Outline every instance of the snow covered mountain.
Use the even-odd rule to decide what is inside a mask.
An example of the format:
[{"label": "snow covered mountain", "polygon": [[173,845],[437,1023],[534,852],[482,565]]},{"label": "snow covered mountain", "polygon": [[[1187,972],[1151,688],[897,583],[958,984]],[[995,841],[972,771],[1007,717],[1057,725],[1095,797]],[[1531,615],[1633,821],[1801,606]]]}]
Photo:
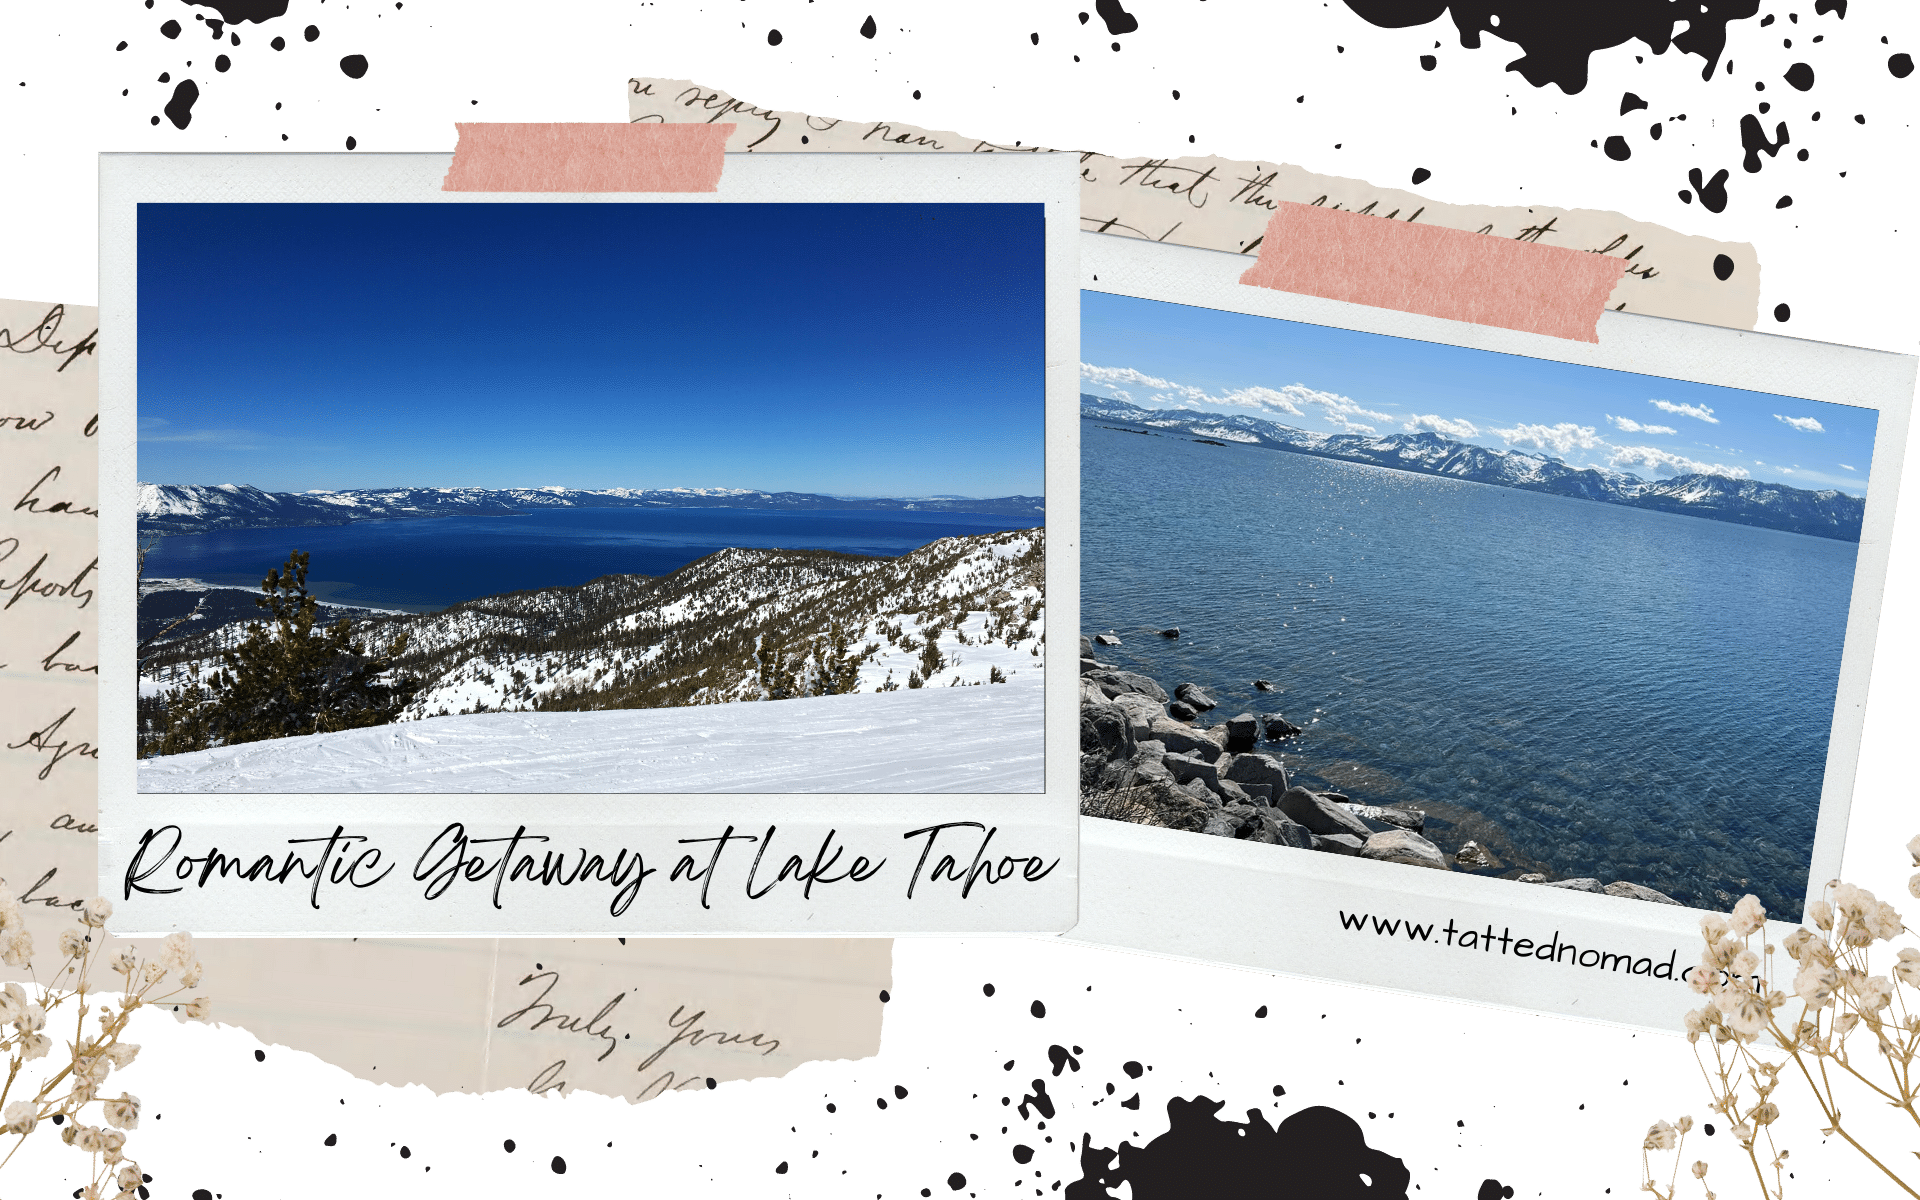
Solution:
[{"label": "snow covered mountain", "polygon": [[208,485],[138,484],[137,511],[140,531],[167,534],[197,533],[217,529],[342,525],[356,521],[460,515],[503,515],[539,508],[580,507],[721,507],[787,510],[940,511],[981,513],[1044,520],[1044,497],[1020,496],[978,499],[946,497],[910,498],[846,498],[807,493],[718,488],[628,489],[581,490],[557,487],[502,489],[460,488],[398,488],[278,493],[240,484]]},{"label": "snow covered mountain", "polygon": [[[827,551],[727,549],[664,576],[610,575],[582,585],[517,592],[474,600],[431,614],[363,615],[353,627],[370,650],[409,636],[398,668],[423,683],[402,721],[479,712],[680,707],[791,696],[990,685],[1041,677],[1044,645],[1044,528],[942,539],[897,558],[862,557]],[[204,605],[200,624],[182,627],[141,662],[142,736],[155,732],[168,693],[208,677],[223,650],[240,642],[256,612]],[[150,594],[180,609],[180,581]]]},{"label": "snow covered mountain", "polygon": [[1114,399],[1082,394],[1081,417],[1222,442],[1251,445],[1422,473],[1855,542],[1860,538],[1865,499],[1834,490],[1805,490],[1775,483],[1697,473],[1651,482],[1621,471],[1574,467],[1541,455],[1485,447],[1430,432],[1379,435],[1329,434],[1301,430],[1256,417],[1146,408]]}]

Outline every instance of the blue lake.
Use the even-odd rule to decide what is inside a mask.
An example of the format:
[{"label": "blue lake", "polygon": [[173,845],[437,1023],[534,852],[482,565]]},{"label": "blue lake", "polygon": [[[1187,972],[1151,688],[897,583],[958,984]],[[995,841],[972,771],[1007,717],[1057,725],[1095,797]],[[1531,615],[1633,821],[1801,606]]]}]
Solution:
[{"label": "blue lake", "polygon": [[967,513],[857,510],[791,511],[715,508],[595,508],[538,510],[513,516],[481,516],[359,522],[341,526],[233,530],[165,537],[146,559],[147,577],[192,577],[212,583],[255,587],[295,549],[311,554],[309,588],[324,601],[428,612],[468,599],[522,589],[577,585],[606,574],[665,575],[701,557],[727,547],[831,550],[860,555],[898,556],[941,538],[1026,527],[1030,521]]},{"label": "blue lake", "polygon": [[[1752,891],[1774,912],[1799,912],[1819,804],[1856,553],[1850,543],[1264,450],[1113,431],[1082,422],[1082,630],[1117,632],[1125,643],[1100,657],[1173,686],[1190,680],[1215,691],[1219,718],[1243,711],[1280,712],[1309,732],[1287,744],[1286,761],[1308,787],[1335,789],[1359,801],[1427,807],[1430,835],[1450,852],[1470,837],[1491,848],[1503,867],[1644,883],[1692,905],[1721,907]],[[1177,641],[1151,633],[1169,625],[1182,629]],[[1254,691],[1252,679],[1270,679],[1277,692]]]}]

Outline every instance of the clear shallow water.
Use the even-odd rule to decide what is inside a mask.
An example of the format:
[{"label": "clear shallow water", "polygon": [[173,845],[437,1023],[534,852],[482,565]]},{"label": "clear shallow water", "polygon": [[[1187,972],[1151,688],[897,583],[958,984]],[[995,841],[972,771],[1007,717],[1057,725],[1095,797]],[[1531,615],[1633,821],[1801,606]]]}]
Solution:
[{"label": "clear shallow water", "polygon": [[[1854,544],[1276,452],[1109,431],[1088,420],[1082,424],[1082,629],[1116,631],[1126,644],[1101,656],[1172,686],[1190,680],[1216,690],[1219,718],[1244,710],[1282,713],[1309,732],[1288,745],[1287,761],[1312,785],[1375,803],[1413,802],[1430,809],[1429,832],[1449,851],[1471,836],[1491,848],[1504,867],[1643,882],[1692,905],[1718,905],[1751,890],[1773,911],[1799,910],[1817,813],[1855,559]],[[1277,693],[1255,692],[1252,679],[1270,679]],[[1150,632],[1179,625],[1177,642]]]},{"label": "clear shallow water", "polygon": [[311,554],[309,588],[320,598],[338,603],[427,611],[474,598],[530,588],[577,585],[606,574],[662,575],[726,547],[834,550],[851,554],[891,556],[907,553],[940,538],[1026,527],[1019,521],[990,515],[944,512],[611,508],[539,510],[514,516],[481,516],[362,522],[341,526],[236,530],[167,537],[148,556],[145,573],[150,578],[185,577],[254,588],[295,549]]}]

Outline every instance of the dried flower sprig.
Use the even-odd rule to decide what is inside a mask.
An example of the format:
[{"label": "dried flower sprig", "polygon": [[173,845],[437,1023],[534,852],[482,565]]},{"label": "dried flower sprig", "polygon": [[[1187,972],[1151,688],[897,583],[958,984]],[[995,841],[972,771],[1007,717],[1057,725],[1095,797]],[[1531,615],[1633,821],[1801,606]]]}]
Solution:
[{"label": "dried flower sprig", "polygon": [[[175,998],[198,985],[203,971],[194,956],[190,934],[176,933],[165,939],[158,961],[145,961],[128,948],[107,959],[110,971],[122,977],[118,1003],[98,1006],[98,1033],[86,1033],[91,971],[100,955],[110,903],[98,897],[78,909],[79,927],[61,931],[53,983],[6,983],[0,990],[0,1055],[8,1070],[0,1095],[0,1135],[16,1139],[0,1160],[3,1168],[40,1125],[50,1122],[61,1126],[60,1140],[91,1156],[91,1178],[80,1194],[87,1200],[133,1200],[145,1179],[138,1165],[125,1155],[126,1132],[137,1128],[142,1107],[139,1098],[123,1091],[115,1098],[103,1094],[110,1074],[133,1063],[141,1047],[121,1040],[135,1010]],[[16,896],[0,882],[0,961],[34,975],[33,943]],[[47,1028],[70,1005],[74,1032],[60,1068],[34,1086],[22,1077],[27,1064],[47,1057],[56,1045]],[[209,1012],[207,997],[195,997],[182,1005],[188,1017],[205,1020]],[[84,1108],[98,1102],[104,1127],[80,1124]]]},{"label": "dried flower sprig", "polygon": [[[1864,888],[1835,880],[1807,907],[1808,922],[1783,939],[1780,947],[1795,965],[1790,989],[1774,986],[1775,945],[1765,938],[1765,912],[1755,897],[1746,895],[1728,916],[1702,917],[1703,958],[1687,979],[1707,1004],[1685,1015],[1684,1026],[1712,1098],[1710,1107],[1729,1121],[1730,1131],[1746,1153],[1763,1197],[1782,1200],[1788,1150],[1777,1148],[1772,1135],[1782,1113],[1774,1097],[1784,1070],[1805,1082],[1824,1118],[1823,1135],[1842,1139],[1907,1195],[1920,1200],[1914,1181],[1893,1168],[1908,1157],[1873,1153],[1843,1122],[1842,1093],[1864,1093],[1901,1112],[1920,1130],[1920,1079],[1913,1068],[1920,1053],[1920,1006],[1908,991],[1920,988],[1920,948],[1902,947],[1886,975],[1874,975],[1869,955],[1876,943],[1890,942],[1910,933],[1899,911]],[[1647,1151],[1675,1151],[1675,1146],[1657,1145],[1651,1132],[1643,1152],[1643,1189],[1672,1200],[1672,1184],[1663,1192],[1654,1181]],[[1914,867],[1920,867],[1920,836],[1906,845]],[[1920,898],[1920,872],[1909,879],[1909,892]],[[1705,1188],[1706,1164],[1696,1162],[1693,1173]],[[1789,995],[1799,1003],[1797,1014],[1788,1015]],[[1871,1038],[1871,1049],[1859,1054],[1861,1038]]]}]

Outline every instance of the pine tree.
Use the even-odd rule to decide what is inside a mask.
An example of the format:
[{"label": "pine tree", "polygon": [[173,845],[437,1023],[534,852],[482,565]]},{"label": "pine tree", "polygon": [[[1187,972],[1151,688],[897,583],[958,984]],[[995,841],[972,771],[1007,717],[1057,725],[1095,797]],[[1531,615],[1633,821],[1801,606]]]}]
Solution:
[{"label": "pine tree", "polygon": [[796,665],[790,658],[783,640],[772,634],[762,635],[756,654],[759,684],[767,699],[774,700],[790,698],[798,694],[798,682],[796,676]]},{"label": "pine tree", "polygon": [[292,551],[284,570],[269,571],[255,604],[270,613],[270,623],[250,623],[245,641],[221,654],[221,665],[206,686],[183,689],[171,696],[166,733],[156,752],[171,754],[225,745],[371,726],[394,721],[419,689],[417,681],[394,675],[394,659],[405,650],[408,638],[404,633],[382,652],[372,653],[353,637],[352,624],[347,618],[315,630],[318,602],[306,589],[309,554]]}]

